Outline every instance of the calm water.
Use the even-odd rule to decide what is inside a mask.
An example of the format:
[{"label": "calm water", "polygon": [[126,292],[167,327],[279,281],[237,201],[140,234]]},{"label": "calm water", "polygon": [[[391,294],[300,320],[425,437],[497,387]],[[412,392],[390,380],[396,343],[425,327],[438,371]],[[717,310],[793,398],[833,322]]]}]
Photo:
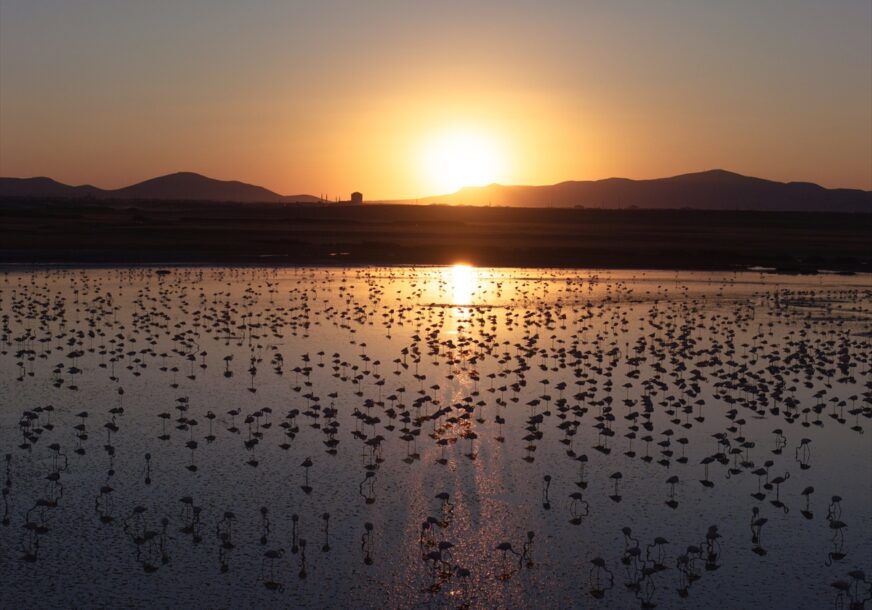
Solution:
[{"label": "calm water", "polygon": [[0,277],[0,449],[7,459],[0,537],[0,606],[370,607],[725,608],[826,608],[870,595],[855,569],[872,576],[872,436],[870,432],[872,281],[868,276],[791,277],[738,274],[471,269],[459,268],[245,269],[213,268],[6,271]]}]

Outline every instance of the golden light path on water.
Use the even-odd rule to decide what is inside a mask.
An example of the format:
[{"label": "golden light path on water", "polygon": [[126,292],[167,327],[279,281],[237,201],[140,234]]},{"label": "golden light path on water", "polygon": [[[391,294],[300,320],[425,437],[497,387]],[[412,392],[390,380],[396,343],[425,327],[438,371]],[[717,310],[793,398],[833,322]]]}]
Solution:
[{"label": "golden light path on water", "polygon": [[473,294],[477,285],[478,275],[478,271],[470,265],[465,263],[456,263],[451,269],[451,274],[450,278],[452,293],[452,304],[458,306],[471,304]]}]

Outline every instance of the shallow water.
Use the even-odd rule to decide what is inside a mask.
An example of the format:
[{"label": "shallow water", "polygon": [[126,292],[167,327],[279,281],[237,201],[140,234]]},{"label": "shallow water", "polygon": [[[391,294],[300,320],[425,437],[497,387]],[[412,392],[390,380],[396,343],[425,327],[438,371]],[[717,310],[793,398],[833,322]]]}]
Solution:
[{"label": "shallow water", "polygon": [[[323,269],[205,268],[5,271],[0,277],[0,451],[6,455],[4,526],[0,526],[1,606],[384,607],[760,607],[823,608],[870,594],[851,570],[872,571],[872,494],[869,384],[872,349],[872,277],[788,277],[750,273],[619,272],[424,267]],[[842,580],[852,587],[841,598],[831,583]],[[752,519],[768,519],[752,542]]]}]

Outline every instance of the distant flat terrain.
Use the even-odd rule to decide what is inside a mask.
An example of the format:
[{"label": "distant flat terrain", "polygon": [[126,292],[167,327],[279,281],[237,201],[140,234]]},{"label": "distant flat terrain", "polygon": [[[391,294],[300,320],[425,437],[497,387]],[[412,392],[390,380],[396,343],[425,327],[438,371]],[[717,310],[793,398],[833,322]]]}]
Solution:
[{"label": "distant flat terrain", "polygon": [[0,200],[0,263],[137,263],[148,262],[302,264],[447,264],[462,261],[484,266],[526,266],[701,269],[733,269],[759,265],[797,273],[819,269],[871,271],[872,263],[872,214],[674,210],[621,210],[378,205],[368,206],[259,204],[161,201],[122,202],[7,198]]}]

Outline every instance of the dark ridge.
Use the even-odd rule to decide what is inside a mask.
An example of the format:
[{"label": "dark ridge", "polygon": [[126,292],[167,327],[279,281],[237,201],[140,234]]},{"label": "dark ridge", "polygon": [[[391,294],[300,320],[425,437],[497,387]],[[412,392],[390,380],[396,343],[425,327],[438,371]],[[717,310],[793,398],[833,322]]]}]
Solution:
[{"label": "dark ridge", "polygon": [[144,181],[127,187],[113,190],[100,189],[92,186],[72,186],[63,184],[48,178],[0,178],[0,198],[13,197],[46,198],[67,198],[74,199],[89,198],[123,200],[225,201],[248,203],[315,203],[321,201],[318,197],[307,195],[283,196],[262,187],[241,182],[217,180],[192,172],[179,172]]},{"label": "dark ridge", "polygon": [[612,178],[594,181],[570,181],[547,186],[513,186],[493,185],[482,187],[467,187],[453,194],[423,199],[421,203],[442,203],[452,205],[484,205],[522,207],[576,207],[618,209],[630,208],[669,209],[788,211],[872,212],[872,192],[855,189],[827,189],[816,184],[801,182],[784,183],[746,176],[717,169],[653,180],[634,180],[623,178]]}]

